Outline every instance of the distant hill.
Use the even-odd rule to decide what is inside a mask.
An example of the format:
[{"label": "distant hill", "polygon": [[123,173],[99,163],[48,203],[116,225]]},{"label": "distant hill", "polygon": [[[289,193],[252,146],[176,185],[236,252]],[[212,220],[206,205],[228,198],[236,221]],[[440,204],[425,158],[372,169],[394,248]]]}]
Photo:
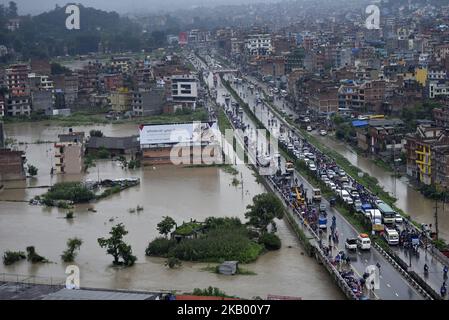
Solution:
[{"label": "distant hill", "polygon": [[5,26],[10,16],[5,14],[8,10],[4,6],[0,7],[0,43],[9,47],[22,54],[23,58],[61,56],[65,54],[85,54],[91,52],[98,52],[100,42],[102,47],[114,51],[132,51],[151,48],[160,45],[165,39],[165,35],[160,33],[144,34],[140,26],[129,19],[121,16],[115,12],[108,12],[80,5],[80,30],[68,30],[65,23],[68,16],[65,12],[66,7],[57,7],[53,10],[34,16],[20,16],[20,28],[12,32],[7,30]]}]

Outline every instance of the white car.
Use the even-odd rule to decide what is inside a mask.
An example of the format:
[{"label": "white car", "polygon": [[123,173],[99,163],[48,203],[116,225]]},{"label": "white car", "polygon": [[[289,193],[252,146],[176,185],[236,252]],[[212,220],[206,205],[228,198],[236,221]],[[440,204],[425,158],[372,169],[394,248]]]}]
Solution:
[{"label": "white car", "polygon": [[401,223],[403,222],[403,218],[400,214],[396,213],[395,218],[395,222],[397,223]]},{"label": "white car", "polygon": [[337,188],[336,187],[335,183],[331,182],[329,182],[329,187],[330,187],[332,191],[336,191]]},{"label": "white car", "polygon": [[311,126],[307,126],[306,130],[309,132],[313,131],[312,130],[312,127]]},{"label": "white car", "polygon": [[345,248],[348,250],[356,250],[357,248],[357,239],[355,238],[347,238],[345,242]]},{"label": "white car", "polygon": [[316,167],[314,163],[310,163],[309,165],[309,169],[312,171],[316,171]]},{"label": "white car", "polygon": [[325,130],[320,130],[320,135],[322,136],[326,136],[327,135],[327,131]]}]

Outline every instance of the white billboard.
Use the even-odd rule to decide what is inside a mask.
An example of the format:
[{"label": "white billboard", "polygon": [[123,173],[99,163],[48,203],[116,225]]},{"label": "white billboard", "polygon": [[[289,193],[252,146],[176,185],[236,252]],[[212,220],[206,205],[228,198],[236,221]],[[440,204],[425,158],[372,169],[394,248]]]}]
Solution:
[{"label": "white billboard", "polygon": [[[218,127],[216,122],[206,123],[195,122],[193,123],[173,124],[155,125],[142,125],[139,127],[140,131],[140,145],[161,144],[166,144],[189,143],[198,142],[202,139],[204,140],[206,133],[208,137],[206,141],[210,141],[210,136],[212,132],[217,138]],[[211,132],[208,132],[210,128]]]}]

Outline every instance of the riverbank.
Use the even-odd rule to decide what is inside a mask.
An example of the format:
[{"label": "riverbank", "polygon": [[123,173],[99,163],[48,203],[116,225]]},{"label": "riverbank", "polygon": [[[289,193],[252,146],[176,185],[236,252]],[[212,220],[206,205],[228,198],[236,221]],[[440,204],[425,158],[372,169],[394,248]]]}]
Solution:
[{"label": "riverbank", "polygon": [[68,127],[84,125],[109,124],[156,124],[177,123],[197,121],[208,121],[208,116],[206,110],[199,108],[194,111],[180,111],[173,114],[165,114],[153,116],[139,117],[119,119],[110,119],[106,118],[107,113],[77,112],[65,117],[59,116],[32,115],[29,117],[24,117],[4,118],[3,122],[7,124],[38,123],[42,123],[48,126],[57,126]]}]

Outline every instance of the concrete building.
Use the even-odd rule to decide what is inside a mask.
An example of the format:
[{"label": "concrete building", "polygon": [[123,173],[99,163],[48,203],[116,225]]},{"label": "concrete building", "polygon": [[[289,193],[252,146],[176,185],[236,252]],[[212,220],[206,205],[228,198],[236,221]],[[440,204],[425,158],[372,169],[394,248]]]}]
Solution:
[{"label": "concrete building", "polygon": [[[436,168],[440,168],[441,173],[445,171],[444,166],[446,166],[445,159],[446,150],[449,146],[449,137],[445,130],[439,127],[434,127],[426,125],[420,125],[415,133],[406,135],[406,142],[405,146],[407,161],[407,174],[421,183],[428,185],[435,184],[436,182]],[[436,156],[435,150],[439,150],[439,157]]]},{"label": "concrete building", "polygon": [[51,91],[34,91],[36,92],[32,92],[32,107],[34,112],[40,112],[48,114],[52,114],[53,104],[53,95]]},{"label": "concrete building", "polygon": [[165,93],[164,88],[153,88],[149,91],[139,91],[133,92],[132,105],[133,116],[144,116],[157,115],[163,113],[163,109],[166,102]]},{"label": "concrete building", "polygon": [[84,152],[85,154],[84,137],[85,137],[84,132],[74,132],[70,128],[68,134],[62,134],[58,136],[60,141],[54,144],[55,152],[55,161],[56,173],[61,174],[78,174],[82,172],[84,168]]},{"label": "concrete building", "polygon": [[29,116],[31,113],[31,100],[30,96],[15,96],[7,95],[6,104],[6,115],[11,117],[18,116],[25,116],[23,115]]},{"label": "concrete building", "polygon": [[179,105],[195,110],[198,96],[198,81],[196,77],[192,75],[173,75],[171,78],[171,94],[170,101],[175,105]]},{"label": "concrete building", "polygon": [[25,156],[23,151],[14,151],[7,149],[0,149],[0,181],[17,180],[24,180],[26,177],[24,166]]},{"label": "concrete building", "polygon": [[439,98],[443,98],[449,96],[449,81],[441,80],[437,81],[429,81],[428,86],[428,97],[431,99]]},{"label": "concrete building", "polygon": [[86,147],[87,154],[93,154],[97,153],[100,149],[104,149],[108,150],[111,156],[124,155],[126,154],[135,156],[140,148],[140,144],[138,140],[138,136],[131,136],[129,137],[90,137]]},{"label": "concrete building", "polygon": [[271,40],[271,35],[269,34],[252,34],[254,35],[249,35],[246,40],[246,44],[245,46],[247,51],[249,55],[255,56],[259,56],[259,55],[263,56],[271,54],[273,50]]},{"label": "concrete building", "polygon": [[113,111],[118,112],[125,112],[131,109],[131,104],[132,96],[128,89],[126,88],[121,88],[117,91],[113,92],[110,94],[110,98],[112,109]]}]

